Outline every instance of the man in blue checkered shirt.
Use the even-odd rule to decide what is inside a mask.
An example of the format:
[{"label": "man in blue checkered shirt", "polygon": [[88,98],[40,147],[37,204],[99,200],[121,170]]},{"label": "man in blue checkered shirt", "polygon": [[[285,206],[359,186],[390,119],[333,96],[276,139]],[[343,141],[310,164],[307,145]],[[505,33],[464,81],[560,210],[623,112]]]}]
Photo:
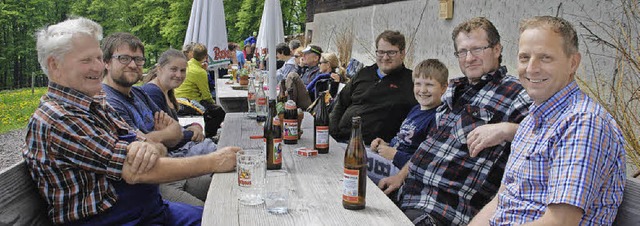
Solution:
[{"label": "man in blue checkered shirt", "polygon": [[507,75],[506,67],[500,66],[502,48],[498,31],[488,19],[480,17],[468,20],[457,26],[452,34],[456,56],[461,70],[465,76],[451,80],[448,88],[443,97],[443,105],[438,108],[436,114],[436,127],[432,127],[425,140],[398,175],[381,180],[379,186],[388,194],[397,189],[405,182],[400,194],[400,207],[416,225],[455,225],[466,224],[497,192],[510,151],[510,144],[519,123],[527,114],[531,101],[524,89],[514,76]]},{"label": "man in blue checkered shirt", "polygon": [[621,203],[626,175],[624,139],[614,119],[605,109],[582,92],[574,80],[581,58],[578,48],[578,37],[572,25],[560,17],[542,16],[524,20],[520,26],[520,33],[518,57],[518,69],[519,77],[534,103],[530,109],[530,113],[520,125],[512,145],[513,152],[510,156],[498,195],[474,218],[472,224],[477,225],[574,225],[612,225],[615,218],[617,209]]}]

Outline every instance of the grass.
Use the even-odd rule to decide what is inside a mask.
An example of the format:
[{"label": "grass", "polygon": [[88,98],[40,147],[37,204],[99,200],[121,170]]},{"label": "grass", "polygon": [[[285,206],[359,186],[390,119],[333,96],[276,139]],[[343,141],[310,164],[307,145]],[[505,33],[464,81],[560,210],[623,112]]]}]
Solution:
[{"label": "grass", "polygon": [[46,87],[39,88],[36,88],[34,94],[31,93],[31,88],[5,91],[0,91],[0,134],[17,129],[25,128],[29,119],[38,105],[40,98],[46,91]]}]

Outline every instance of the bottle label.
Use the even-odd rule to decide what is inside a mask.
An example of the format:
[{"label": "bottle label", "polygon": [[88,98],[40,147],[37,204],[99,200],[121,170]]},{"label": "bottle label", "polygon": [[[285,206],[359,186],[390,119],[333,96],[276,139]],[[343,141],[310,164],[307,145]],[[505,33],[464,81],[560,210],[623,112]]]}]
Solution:
[{"label": "bottle label", "polygon": [[358,202],[358,188],[359,174],[359,170],[353,170],[344,168],[343,189],[343,200],[347,202],[356,203]]},{"label": "bottle label", "polygon": [[329,127],[327,126],[316,126],[316,140],[315,147],[318,148],[328,148],[329,146]]},{"label": "bottle label", "polygon": [[240,164],[236,167],[240,167],[238,169],[239,173],[237,174],[238,176],[238,185],[241,187],[250,187],[251,185],[251,177],[252,177],[251,173],[251,169],[247,167],[242,167]]},{"label": "bottle label", "polygon": [[274,164],[281,164],[282,162],[282,139],[278,138],[274,138],[276,139],[273,139],[273,161]]},{"label": "bottle label", "polygon": [[255,93],[251,92],[248,92],[248,100],[255,100]]},{"label": "bottle label", "polygon": [[266,106],[267,104],[267,98],[265,97],[259,97],[261,98],[257,98],[256,103],[258,105],[262,106]]},{"label": "bottle label", "polygon": [[297,119],[284,119],[283,127],[284,129],[283,134],[283,138],[286,140],[297,140],[298,138],[298,128],[297,123],[298,125]]}]

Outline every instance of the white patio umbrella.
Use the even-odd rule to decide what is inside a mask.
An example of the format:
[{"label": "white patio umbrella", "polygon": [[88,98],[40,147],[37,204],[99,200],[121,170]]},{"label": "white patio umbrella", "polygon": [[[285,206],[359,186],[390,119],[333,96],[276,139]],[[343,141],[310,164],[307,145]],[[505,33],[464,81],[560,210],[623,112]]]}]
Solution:
[{"label": "white patio umbrella", "polygon": [[228,47],[223,0],[194,0],[192,6],[190,17],[184,43],[184,45],[192,42],[206,45],[210,59],[209,64],[209,70],[214,70],[217,72],[217,67],[225,66],[230,63],[226,55]]},{"label": "white patio umbrella", "polygon": [[280,0],[266,0],[264,6],[262,17],[257,39],[256,48],[259,53],[262,54],[266,51],[264,50],[268,50],[269,85],[268,83],[269,91],[269,99],[275,99],[276,95],[276,58],[275,49],[276,43],[284,42],[284,33],[282,15]]}]

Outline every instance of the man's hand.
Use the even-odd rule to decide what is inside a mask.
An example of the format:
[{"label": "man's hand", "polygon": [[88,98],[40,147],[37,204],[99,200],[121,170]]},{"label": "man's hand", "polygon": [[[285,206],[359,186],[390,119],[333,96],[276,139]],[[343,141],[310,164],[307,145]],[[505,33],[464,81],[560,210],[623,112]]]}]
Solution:
[{"label": "man's hand", "polygon": [[379,181],[378,186],[384,193],[388,195],[392,193],[394,191],[399,189],[402,185],[404,181],[405,178],[406,177],[400,174],[397,174],[392,176],[384,178]]},{"label": "man's hand", "polygon": [[191,141],[198,142],[200,142],[204,140],[204,136],[203,129],[199,124],[193,124],[186,128],[188,129],[185,129],[193,132],[193,137],[192,135]]},{"label": "man's hand", "polygon": [[157,111],[159,112],[154,113],[154,131],[157,131],[162,130],[172,124],[175,120],[169,116],[169,115],[162,111]]},{"label": "man's hand", "polygon": [[135,173],[144,173],[150,170],[155,164],[159,157],[166,153],[166,146],[157,143],[143,142],[136,141],[131,143],[127,147],[127,154],[126,159],[127,163],[131,165],[131,171]]},{"label": "man's hand", "polygon": [[489,124],[483,125],[476,128],[467,135],[467,143],[471,158],[472,157],[476,157],[483,149],[495,146],[500,144],[504,142],[508,142],[512,141],[514,136],[517,129],[518,124],[512,123],[502,122],[504,123]]},{"label": "man's hand", "polygon": [[370,147],[371,151],[378,152],[378,149],[380,145],[387,145],[387,143],[382,139],[380,138],[376,138],[371,142]]},{"label": "man's hand", "polygon": [[209,154],[212,158],[212,172],[228,172],[233,170],[236,165],[236,153],[242,149],[239,147],[225,147]]},{"label": "man's hand", "polygon": [[386,159],[391,160],[393,160],[397,151],[396,148],[391,147],[385,144],[386,145],[380,145],[378,148],[378,154]]}]

